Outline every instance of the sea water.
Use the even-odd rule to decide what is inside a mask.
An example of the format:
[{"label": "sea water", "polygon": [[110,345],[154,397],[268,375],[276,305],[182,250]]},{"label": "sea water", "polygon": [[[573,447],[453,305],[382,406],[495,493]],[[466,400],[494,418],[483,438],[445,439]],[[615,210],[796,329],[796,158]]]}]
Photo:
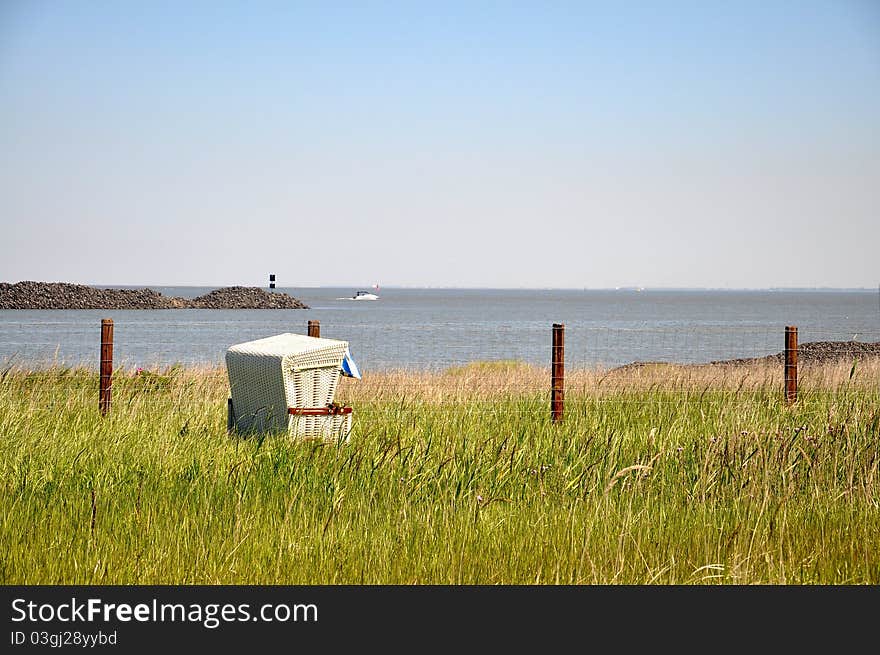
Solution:
[{"label": "sea water", "polygon": [[[55,364],[98,367],[101,318],[113,318],[115,367],[161,367],[175,364],[221,366],[228,346],[285,332],[306,333],[308,320],[320,320],[321,337],[348,340],[353,357],[363,371],[397,368],[417,369],[438,368],[481,360],[517,360],[545,366],[549,364],[552,323],[565,324],[565,352],[567,366],[613,366],[635,361],[703,362],[776,353],[783,349],[785,325],[796,325],[800,341],[880,341],[880,301],[877,290],[607,290],[443,289],[381,288],[379,301],[353,301],[354,288],[277,288],[309,304],[309,310],[0,310],[0,365],[37,367]],[[195,287],[151,287],[165,295],[196,297],[212,289]]]}]

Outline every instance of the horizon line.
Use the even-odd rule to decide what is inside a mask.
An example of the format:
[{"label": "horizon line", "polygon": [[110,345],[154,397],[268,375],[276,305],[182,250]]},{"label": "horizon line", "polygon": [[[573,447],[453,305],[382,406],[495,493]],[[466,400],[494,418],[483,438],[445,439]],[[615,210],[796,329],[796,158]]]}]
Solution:
[{"label": "horizon line", "polygon": [[[380,289],[447,290],[517,290],[600,291],[817,291],[880,291],[880,286],[800,286],[674,286],[622,285],[611,287],[565,286],[494,286],[472,285],[419,285],[390,284],[380,285]],[[140,284],[72,283],[105,288],[124,287],[147,288],[155,287],[174,288],[221,288],[235,286],[255,287],[269,290],[268,284],[262,285],[250,285],[242,283],[230,284],[210,284],[200,283],[172,284],[162,283]],[[308,289],[375,288],[371,285],[337,284],[280,285],[276,283],[275,290],[288,289]]]}]

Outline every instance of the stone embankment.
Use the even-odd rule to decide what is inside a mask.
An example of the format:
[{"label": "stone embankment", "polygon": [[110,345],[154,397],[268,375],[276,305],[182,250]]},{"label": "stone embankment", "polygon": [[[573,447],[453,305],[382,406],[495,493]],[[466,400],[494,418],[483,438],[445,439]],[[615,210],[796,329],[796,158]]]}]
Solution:
[{"label": "stone embankment", "polygon": [[[818,364],[846,360],[880,357],[880,342],[834,341],[818,341],[798,344],[798,362],[802,364]],[[709,363],[719,365],[730,365],[760,363],[764,362],[768,363],[777,362],[781,364],[785,361],[785,351],[762,357],[714,361]]]},{"label": "stone embankment", "polygon": [[[802,366],[829,364],[852,363],[853,361],[880,360],[880,342],[862,342],[854,341],[828,341],[806,342],[798,344],[798,364]],[[680,366],[701,368],[708,366],[717,366],[721,367],[751,365],[783,365],[785,360],[785,351],[759,357],[716,360],[703,363],[693,363],[683,364],[659,361],[636,361],[613,368],[612,370],[622,372],[649,367]]]},{"label": "stone embankment", "polygon": [[257,287],[232,286],[215,290],[189,301],[189,307],[207,309],[309,309],[306,305],[296,298],[280,292],[269,292]]},{"label": "stone embankment", "polygon": [[54,309],[79,310],[90,309],[131,310],[180,309],[184,308],[207,309],[309,309],[306,305],[296,298],[280,292],[268,292],[262,288],[237,286],[218,289],[193,299],[165,296],[149,288],[137,289],[102,289],[78,284],[24,281],[12,284],[0,282],[0,309]]}]

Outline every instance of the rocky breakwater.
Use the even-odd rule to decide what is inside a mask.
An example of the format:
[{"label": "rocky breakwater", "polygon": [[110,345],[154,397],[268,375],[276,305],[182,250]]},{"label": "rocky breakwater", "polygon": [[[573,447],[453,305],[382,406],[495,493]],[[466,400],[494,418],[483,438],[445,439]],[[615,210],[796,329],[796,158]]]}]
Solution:
[{"label": "rocky breakwater", "polygon": [[[818,341],[798,344],[798,363],[803,364],[818,364],[831,363],[856,359],[880,358],[880,342],[834,341]],[[785,360],[785,351],[762,357],[722,360],[709,362],[714,365],[731,365],[765,363],[777,363],[782,364]]]},{"label": "rocky breakwater", "polygon": [[218,289],[189,301],[188,307],[206,309],[306,309],[309,307],[297,299],[284,293],[271,292],[255,287],[234,286]]},{"label": "rocky breakwater", "polygon": [[186,309],[190,308],[207,309],[308,309],[307,305],[295,298],[283,293],[270,293],[260,288],[236,286],[218,289],[193,299],[165,296],[149,288],[137,289],[101,289],[79,284],[24,281],[16,283],[0,283],[0,309],[65,309],[69,310],[100,309],[125,310]]}]

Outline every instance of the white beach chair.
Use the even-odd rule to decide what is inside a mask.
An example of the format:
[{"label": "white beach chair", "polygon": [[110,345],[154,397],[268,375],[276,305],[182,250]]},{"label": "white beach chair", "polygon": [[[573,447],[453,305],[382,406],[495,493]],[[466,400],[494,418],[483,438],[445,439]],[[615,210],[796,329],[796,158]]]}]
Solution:
[{"label": "white beach chair", "polygon": [[225,357],[230,387],[228,427],[240,433],[272,431],[277,432],[287,431],[294,438],[319,438],[327,440],[347,440],[351,429],[352,409],[335,404],[334,396],[349,343],[345,341],[285,333],[228,347]]}]

